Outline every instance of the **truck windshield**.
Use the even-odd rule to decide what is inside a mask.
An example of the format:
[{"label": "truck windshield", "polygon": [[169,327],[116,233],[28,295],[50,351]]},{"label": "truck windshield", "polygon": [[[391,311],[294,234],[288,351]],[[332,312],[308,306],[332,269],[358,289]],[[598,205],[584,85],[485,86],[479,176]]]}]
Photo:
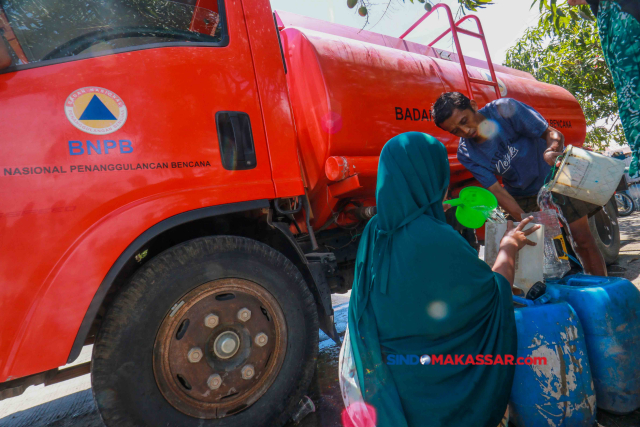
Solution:
[{"label": "truck windshield", "polygon": [[[218,12],[195,6],[196,0],[175,1],[157,0],[0,0],[0,33],[3,37],[0,41],[8,46],[13,58],[13,65],[63,58],[83,54],[103,54],[119,49],[158,43],[190,42],[211,43],[220,42],[222,37],[222,24]],[[217,10],[217,1],[208,1]]]}]

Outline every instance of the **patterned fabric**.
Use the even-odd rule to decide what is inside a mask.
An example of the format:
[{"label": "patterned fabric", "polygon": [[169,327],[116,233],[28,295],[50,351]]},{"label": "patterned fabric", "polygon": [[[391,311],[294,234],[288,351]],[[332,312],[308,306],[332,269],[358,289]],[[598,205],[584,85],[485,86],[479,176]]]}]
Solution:
[{"label": "patterned fabric", "polygon": [[[615,0],[621,7],[622,11],[630,14],[640,21],[640,2],[637,0]],[[598,16],[599,8],[599,4],[602,2],[608,1],[610,0],[586,0],[590,6],[595,16]]]},{"label": "patterned fabric", "polygon": [[613,77],[618,97],[618,104],[620,119],[624,129],[626,138],[633,153],[633,158],[630,166],[629,173],[632,177],[638,174],[640,151],[640,23],[631,15],[623,11],[618,3],[613,1],[601,1],[599,6],[598,23],[602,47],[606,60]]}]

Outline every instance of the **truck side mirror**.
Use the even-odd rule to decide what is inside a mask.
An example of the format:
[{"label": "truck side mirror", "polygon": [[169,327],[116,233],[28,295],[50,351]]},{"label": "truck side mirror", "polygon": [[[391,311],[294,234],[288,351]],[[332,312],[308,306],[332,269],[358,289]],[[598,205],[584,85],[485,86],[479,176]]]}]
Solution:
[{"label": "truck side mirror", "polygon": [[220,21],[219,14],[211,10],[200,7],[196,7],[194,13],[191,30],[199,33],[214,36],[219,25]]}]

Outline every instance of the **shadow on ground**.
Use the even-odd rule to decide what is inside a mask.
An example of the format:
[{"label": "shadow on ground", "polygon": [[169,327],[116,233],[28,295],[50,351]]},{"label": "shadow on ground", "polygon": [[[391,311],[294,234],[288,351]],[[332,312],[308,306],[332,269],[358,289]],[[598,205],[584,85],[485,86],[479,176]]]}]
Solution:
[{"label": "shadow on ground", "polygon": [[638,287],[640,287],[640,212],[636,212],[628,217],[619,218],[621,245],[620,254],[616,265],[623,268],[623,276],[634,283]]},{"label": "shadow on ground", "polygon": [[104,427],[94,402],[91,390],[89,389],[68,395],[46,403],[9,415],[4,418],[0,419],[0,427],[36,427],[40,426],[57,427]]},{"label": "shadow on ground", "polygon": [[640,227],[637,225],[640,221],[640,212],[636,212],[628,217],[619,218],[619,222],[622,241],[623,251],[626,244],[632,244],[630,243],[640,244]]}]

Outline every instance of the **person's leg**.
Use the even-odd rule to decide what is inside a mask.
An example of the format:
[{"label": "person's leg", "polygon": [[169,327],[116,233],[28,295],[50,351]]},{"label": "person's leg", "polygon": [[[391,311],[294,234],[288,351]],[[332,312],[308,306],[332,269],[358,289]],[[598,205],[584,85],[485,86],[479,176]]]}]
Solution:
[{"label": "person's leg", "polygon": [[620,5],[613,1],[602,1],[599,7],[598,24],[602,48],[614,81],[618,99],[618,107],[621,121],[627,141],[633,153],[633,158],[629,171],[630,177],[636,175],[639,167],[640,147],[640,23],[631,15],[622,11]]},{"label": "person's leg", "polygon": [[[515,200],[524,212],[526,214],[534,212],[541,211],[537,204],[537,195],[533,195],[535,196],[514,197]],[[506,218],[515,222],[520,222],[520,219],[513,218],[510,214],[506,214]]]},{"label": "person's leg", "polygon": [[607,276],[606,264],[602,255],[591,232],[588,221],[588,217],[585,216],[569,224],[569,227],[575,244],[574,248],[583,264],[583,267],[586,273],[598,276]]},{"label": "person's leg", "polygon": [[509,421],[509,407],[507,407],[507,409],[502,420],[498,426],[499,427],[508,427]]},{"label": "person's leg", "polygon": [[607,276],[606,265],[604,259],[591,232],[588,220],[589,216],[593,215],[603,207],[556,193],[553,193],[553,201],[560,210],[564,218],[563,223],[568,224],[574,243],[573,248],[583,264],[584,269],[586,273],[594,275],[603,276]]}]

